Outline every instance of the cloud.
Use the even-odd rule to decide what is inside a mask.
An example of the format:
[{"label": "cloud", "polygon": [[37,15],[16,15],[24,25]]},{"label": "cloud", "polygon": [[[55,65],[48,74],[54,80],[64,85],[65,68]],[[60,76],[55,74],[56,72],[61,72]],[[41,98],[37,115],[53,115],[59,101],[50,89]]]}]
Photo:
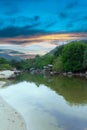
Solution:
[{"label": "cloud", "polygon": [[2,28],[4,25],[5,24],[3,20],[1,18],[0,21],[0,27]]},{"label": "cloud", "polygon": [[45,30],[37,29],[30,28],[30,26],[17,27],[15,26],[11,26],[4,28],[0,30],[0,37],[2,38],[7,37],[5,38],[10,37],[24,36],[30,36],[35,35],[44,34],[47,32]]},{"label": "cloud", "polygon": [[9,25],[13,25],[20,26],[28,25],[33,27],[34,25],[34,27],[38,25],[39,23],[40,25],[40,17],[36,15],[35,16],[29,17],[24,16],[20,16],[16,17],[18,16],[14,17],[6,17],[8,18],[2,21],[5,21],[9,23]]},{"label": "cloud", "polygon": [[55,22],[51,22],[46,25],[46,28],[49,28],[54,26],[57,22],[58,21],[53,21]]},{"label": "cloud", "polygon": [[28,43],[30,42],[25,40],[23,41],[10,40],[7,40],[8,43],[20,45],[23,44]]},{"label": "cloud", "polygon": [[71,9],[77,6],[78,5],[79,5],[78,1],[74,1],[70,2],[69,4],[67,4],[66,8],[69,9]]},{"label": "cloud", "polygon": [[4,13],[4,15],[9,16],[9,17],[17,14],[21,12],[20,11],[19,8],[9,8],[11,9],[7,9]]},{"label": "cloud", "polygon": [[74,24],[70,22],[67,24],[67,28],[71,28],[75,25]]},{"label": "cloud", "polygon": [[30,17],[22,16],[16,17],[17,21],[18,21],[21,20],[19,21],[31,22],[35,22],[39,21],[40,17],[37,15]]},{"label": "cloud", "polygon": [[22,42],[20,38],[20,40],[10,40],[6,39],[8,40],[4,41],[10,44],[13,44],[18,45],[29,44],[27,45],[34,43],[39,43],[45,41],[43,40],[35,40],[37,39],[33,40],[35,39],[31,40],[22,40]]},{"label": "cloud", "polygon": [[[1,21],[0,24],[1,25],[0,29],[1,27],[0,32],[0,37],[9,37],[22,36],[20,35],[26,36],[31,35],[29,36],[34,35],[37,34],[35,35],[42,33],[40,34],[45,33],[45,31],[41,29],[38,29],[38,25],[39,27],[41,23],[40,22],[40,17],[37,15],[30,17],[23,16],[15,17],[6,17],[0,20]],[[13,12],[12,13],[13,15]]]},{"label": "cloud", "polygon": [[58,17],[62,19],[66,19],[68,16],[66,12],[60,12],[58,16]]},{"label": "cloud", "polygon": [[87,20],[87,15],[83,17],[83,20]]},{"label": "cloud", "polygon": [[[73,31],[79,30],[79,26],[80,27],[85,24],[86,24],[87,27],[87,16],[85,15],[79,15],[81,14],[78,15],[77,13],[72,15],[74,16],[70,18],[69,19],[69,23],[67,23],[67,27],[68,25],[70,28],[73,24],[73,28],[75,24],[75,27],[77,24],[77,29]],[[74,17],[75,14],[77,17]],[[83,31],[83,26],[82,29]],[[86,30],[87,32],[87,29],[85,29]],[[71,26],[69,26],[69,25],[70,25]],[[81,29],[80,30],[81,32]]]}]

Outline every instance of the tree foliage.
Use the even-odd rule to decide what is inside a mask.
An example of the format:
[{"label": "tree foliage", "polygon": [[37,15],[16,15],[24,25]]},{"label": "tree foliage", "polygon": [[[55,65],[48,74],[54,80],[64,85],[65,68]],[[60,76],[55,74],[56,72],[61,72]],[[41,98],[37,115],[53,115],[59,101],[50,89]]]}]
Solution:
[{"label": "tree foliage", "polygon": [[83,68],[86,69],[87,69],[87,48],[84,52],[83,59]]},{"label": "tree foliage", "polygon": [[38,68],[42,69],[43,67],[48,65],[49,64],[53,64],[53,68],[54,70],[63,71],[70,71],[74,72],[83,70],[87,69],[87,44],[79,41],[78,42],[76,41],[77,42],[73,42],[60,46],[59,46],[55,49],[49,53],[43,56],[41,56],[37,55],[34,59],[31,59],[19,61],[14,60],[10,61],[5,60],[4,58],[0,58],[0,69],[11,69],[12,67],[15,68],[19,69],[28,70],[33,67],[33,68],[37,69]]},{"label": "tree foliage", "polygon": [[0,64],[7,64],[9,62],[4,58],[0,58]]},{"label": "tree foliage", "polygon": [[9,63],[6,59],[2,58],[0,58],[0,68],[1,70],[12,69],[11,65]]},{"label": "tree foliage", "polygon": [[12,68],[13,67],[9,64],[1,64],[0,68],[3,70],[11,70]]},{"label": "tree foliage", "polygon": [[53,70],[59,71],[63,71],[63,65],[61,60],[61,56],[57,57],[57,58],[54,62],[53,66]]},{"label": "tree foliage", "polygon": [[54,52],[54,56],[57,57],[61,54],[64,47],[64,45],[61,45],[57,47],[56,48]]},{"label": "tree foliage", "polygon": [[63,65],[64,70],[67,71],[74,71],[72,72],[77,71],[84,69],[83,68],[83,58],[84,52],[87,47],[87,45],[81,42],[72,42],[67,44],[66,44],[63,49],[61,56],[63,58],[61,58]]}]

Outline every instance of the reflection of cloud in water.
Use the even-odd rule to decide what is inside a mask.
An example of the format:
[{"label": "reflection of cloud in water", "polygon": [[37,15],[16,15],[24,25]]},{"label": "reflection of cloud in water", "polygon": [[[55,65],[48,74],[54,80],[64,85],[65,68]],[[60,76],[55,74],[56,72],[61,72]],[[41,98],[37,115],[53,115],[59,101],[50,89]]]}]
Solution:
[{"label": "reflection of cloud in water", "polygon": [[[87,116],[86,118],[87,112],[87,105],[83,106],[79,106],[79,107],[74,105],[72,106],[68,104],[62,95],[66,96],[62,93],[67,90],[69,94],[69,88],[67,87],[72,87],[66,85],[66,82],[70,85],[70,81],[67,79],[61,83],[61,79],[59,77],[56,79],[55,80],[55,85],[54,83],[54,79],[50,82],[46,82],[46,78],[45,81],[40,77],[40,82],[39,79],[38,80],[39,87],[36,86],[33,80],[33,77],[31,77],[32,81],[32,83],[28,82],[21,82],[14,85],[12,85],[7,88],[0,90],[0,95],[10,104],[22,114],[25,120],[28,125],[28,128],[32,130],[38,130],[38,129],[42,130],[46,129],[46,130],[50,129],[51,130],[56,130],[60,129],[62,130],[64,127],[64,130],[77,130],[77,129],[81,130],[87,127]],[[55,91],[52,90],[50,85],[57,87],[57,92],[56,94],[56,89],[53,88]],[[61,92],[61,95],[58,94],[58,91]],[[49,85],[50,87],[51,88],[46,87],[46,83],[48,87]],[[33,127],[32,124],[32,120],[33,122]],[[61,84],[61,88],[60,90],[60,86]],[[36,78],[39,78],[37,77],[36,75]],[[73,81],[74,83],[76,82],[74,81]],[[76,91],[78,90],[77,88]],[[42,84],[44,85],[41,85]],[[63,85],[65,86],[62,86]],[[65,88],[66,87],[66,90]]]}]

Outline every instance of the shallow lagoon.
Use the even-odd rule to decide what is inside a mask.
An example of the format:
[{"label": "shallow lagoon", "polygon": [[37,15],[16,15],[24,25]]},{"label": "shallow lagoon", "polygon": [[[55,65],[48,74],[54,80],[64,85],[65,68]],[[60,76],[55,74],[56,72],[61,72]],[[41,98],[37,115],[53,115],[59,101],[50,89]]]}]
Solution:
[{"label": "shallow lagoon", "polygon": [[78,78],[56,77],[48,77],[40,75],[32,75],[26,74],[19,77],[12,83],[7,87],[0,89],[0,95],[13,107],[24,117],[27,127],[28,130],[86,130],[87,128],[87,79]]}]

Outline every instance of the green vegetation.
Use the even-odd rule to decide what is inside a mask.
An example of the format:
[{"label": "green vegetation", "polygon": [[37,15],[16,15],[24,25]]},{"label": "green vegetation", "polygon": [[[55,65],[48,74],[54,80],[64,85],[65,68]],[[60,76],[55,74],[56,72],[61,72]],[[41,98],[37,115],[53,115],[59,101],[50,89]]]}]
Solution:
[{"label": "green vegetation", "polygon": [[87,69],[87,47],[84,52],[83,59],[83,68],[86,69]]},{"label": "green vegetation", "polygon": [[61,56],[60,56],[56,58],[53,64],[53,70],[61,72],[62,70],[63,72],[63,66],[61,58]]},{"label": "green vegetation", "polygon": [[2,58],[0,58],[0,69],[3,70],[9,69],[10,71],[12,68],[12,67],[6,59]]},{"label": "green vegetation", "polygon": [[81,42],[73,42],[66,44],[63,49],[61,56],[62,58],[61,59],[63,66],[64,71],[73,71],[71,72],[79,71],[83,69],[83,61],[84,63],[85,68],[86,66],[86,62],[87,58],[86,55],[87,57],[85,50],[87,49],[87,45]]},{"label": "green vegetation", "polygon": [[38,69],[36,68],[42,69],[43,67],[49,65],[47,64],[52,64],[53,66],[53,70],[55,70],[60,72],[64,71],[63,72],[67,71],[65,72],[72,71],[72,72],[85,71],[87,68],[87,44],[83,42],[79,41],[74,41],[76,42],[73,42],[57,47],[49,53],[43,56],[41,56],[37,55],[34,59],[31,59],[19,61],[14,60],[10,61],[9,62],[4,59],[5,58],[0,58],[0,68],[3,69],[11,69],[11,67],[16,68],[20,70],[30,70],[28,69],[33,68]]},{"label": "green vegetation", "polygon": [[[70,71],[74,72],[83,71],[87,69],[87,44],[84,43],[79,41],[78,42],[76,41],[77,42],[72,42],[67,44],[63,46],[58,47],[61,49],[57,49],[56,52],[57,53],[54,53],[57,57],[54,62],[53,64],[53,68],[54,70],[63,71]],[[57,50],[60,52],[59,54],[57,51]],[[62,51],[59,51],[60,50]]]},{"label": "green vegetation", "polygon": [[11,70],[12,69],[11,65],[7,64],[1,64],[0,68],[3,70]]},{"label": "green vegetation", "polygon": [[52,89],[57,93],[63,96],[68,103],[72,105],[75,104],[73,105],[87,104],[87,79],[83,78],[77,78],[79,77],[75,78],[77,77],[68,78],[63,76],[58,76],[60,77],[57,76],[45,77],[41,75],[29,75],[29,72],[28,74],[26,73],[20,76],[16,77],[16,83],[22,81],[33,82],[39,87],[42,83],[43,86],[43,84],[48,87]]},{"label": "green vegetation", "polygon": [[2,58],[0,58],[0,65],[3,64],[7,64],[8,62],[6,59]]},{"label": "green vegetation", "polygon": [[52,64],[54,59],[54,55],[50,54],[51,55],[48,54],[43,56],[38,56],[38,55],[33,59],[24,60],[19,62],[20,61],[16,61],[14,60],[9,63],[12,65],[12,66],[17,68],[18,69],[24,69],[24,70],[28,69],[29,70],[31,68],[37,68],[35,69],[39,68],[42,69],[44,65],[45,66],[49,64]]}]

